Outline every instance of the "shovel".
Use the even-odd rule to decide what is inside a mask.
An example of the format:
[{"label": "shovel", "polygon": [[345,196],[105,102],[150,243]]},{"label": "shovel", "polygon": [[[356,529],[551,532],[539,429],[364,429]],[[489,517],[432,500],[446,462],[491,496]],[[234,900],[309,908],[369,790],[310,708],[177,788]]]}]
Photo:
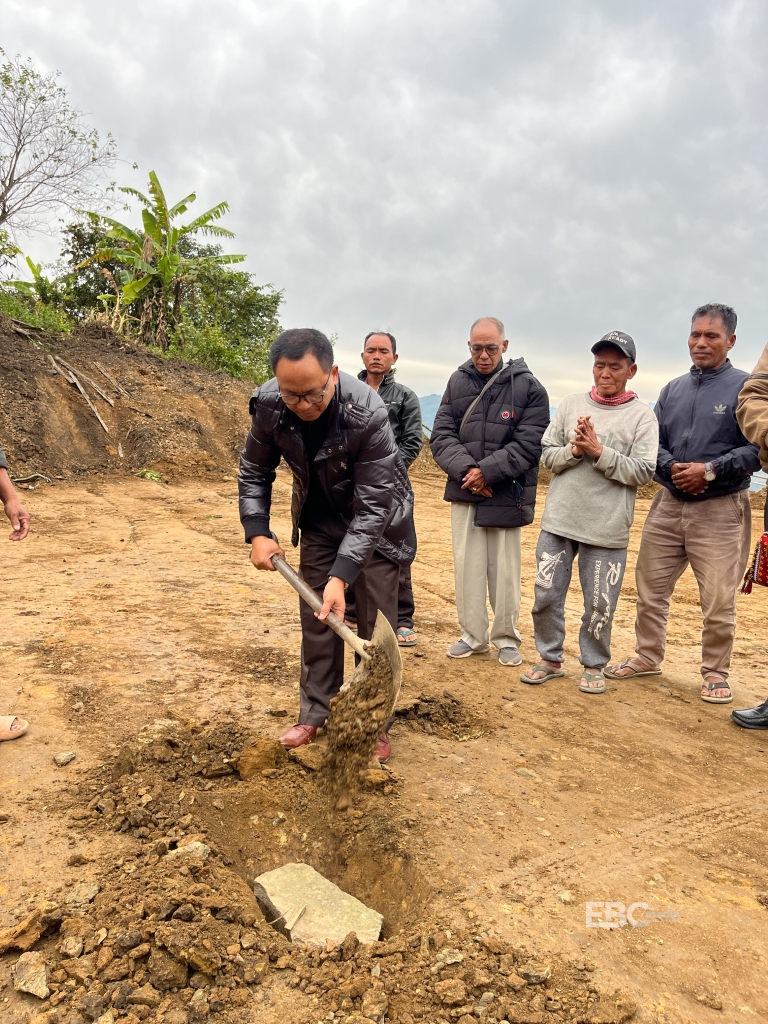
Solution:
[{"label": "shovel", "polygon": [[[385,723],[392,714],[399,695],[402,678],[402,658],[394,630],[382,612],[378,611],[371,641],[364,641],[350,629],[334,612],[330,612],[324,621],[362,659],[352,676],[342,686],[338,696],[346,695],[354,700],[354,692],[365,679],[372,656],[368,649],[376,648],[382,652],[388,663],[392,673],[379,673],[381,685],[379,691],[379,698],[385,698],[378,705],[385,713]],[[317,594],[280,555],[272,555],[272,561],[275,568],[313,611],[318,612],[322,609],[323,602]]]}]

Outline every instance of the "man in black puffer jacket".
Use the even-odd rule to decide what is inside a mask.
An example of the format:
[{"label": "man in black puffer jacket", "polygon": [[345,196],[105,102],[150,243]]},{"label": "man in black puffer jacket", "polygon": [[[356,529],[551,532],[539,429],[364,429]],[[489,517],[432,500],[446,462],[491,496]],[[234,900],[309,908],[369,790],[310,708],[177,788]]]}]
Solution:
[{"label": "man in black puffer jacket", "polygon": [[[297,546],[301,534],[300,571],[307,583],[323,596],[323,608],[317,617],[305,603],[300,603],[302,634],[301,694],[299,722],[279,738],[286,748],[308,743],[328,716],[330,700],[343,685],[344,643],[322,622],[330,611],[344,618],[346,586],[355,592],[360,637],[370,639],[379,609],[396,629],[399,566],[410,564],[416,551],[412,488],[388,423],[387,410],[374,390],[340,370],[333,364],[333,348],[321,331],[302,329],[283,332],[272,345],[269,358],[276,377],[260,387],[251,400],[252,425],[241,459],[239,487],[241,520],[252,549],[251,560],[257,569],[274,570],[272,555],[283,553],[269,531],[272,486],[281,456],[293,472],[292,543]],[[389,757],[389,740],[384,732],[375,754],[382,761]]]},{"label": "man in black puffer jacket", "polygon": [[[517,647],[521,637],[516,629],[521,589],[521,528],[533,522],[542,437],[549,423],[549,400],[546,392],[521,358],[502,363],[508,344],[502,323],[494,318],[481,318],[472,326],[469,343],[471,358],[452,375],[434,422],[431,445],[436,462],[449,475],[444,497],[451,505],[451,514],[457,613],[463,636],[447,653],[456,659],[489,652],[489,640],[499,649],[499,663],[510,667],[522,663]],[[487,589],[495,619],[490,634],[486,603]]]}]

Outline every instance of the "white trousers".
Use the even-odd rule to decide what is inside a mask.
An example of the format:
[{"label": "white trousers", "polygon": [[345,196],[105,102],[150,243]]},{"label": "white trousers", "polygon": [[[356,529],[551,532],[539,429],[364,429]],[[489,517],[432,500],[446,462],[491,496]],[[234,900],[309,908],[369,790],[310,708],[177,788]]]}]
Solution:
[{"label": "white trousers", "polygon": [[[457,614],[464,641],[475,650],[487,648],[490,640],[499,649],[518,645],[521,638],[516,628],[521,598],[521,528],[497,529],[474,526],[475,505],[469,503],[451,503],[451,520]],[[490,632],[486,596],[489,597],[494,619]]]}]

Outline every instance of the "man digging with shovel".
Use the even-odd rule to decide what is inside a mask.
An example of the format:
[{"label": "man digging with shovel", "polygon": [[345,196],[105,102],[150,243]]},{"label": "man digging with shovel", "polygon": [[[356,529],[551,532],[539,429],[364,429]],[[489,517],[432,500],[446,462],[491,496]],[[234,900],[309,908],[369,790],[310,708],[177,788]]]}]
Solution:
[{"label": "man digging with shovel", "polygon": [[[241,521],[252,549],[251,560],[257,569],[275,571],[273,556],[286,557],[269,529],[272,485],[281,456],[293,472],[292,545],[300,544],[300,572],[303,579],[322,599],[322,608],[316,614],[303,600],[300,604],[302,637],[299,721],[279,738],[289,750],[312,741],[330,713],[330,702],[343,685],[344,643],[325,623],[330,612],[344,618],[346,587],[355,593],[359,636],[370,640],[379,610],[396,630],[399,568],[412,562],[416,548],[412,488],[389,426],[386,407],[373,389],[334,366],[332,346],[324,334],[311,328],[283,331],[270,348],[270,361],[275,377],[259,388],[250,401],[252,424],[241,458],[239,488]],[[386,730],[381,736],[374,755],[383,763],[391,754]]]}]

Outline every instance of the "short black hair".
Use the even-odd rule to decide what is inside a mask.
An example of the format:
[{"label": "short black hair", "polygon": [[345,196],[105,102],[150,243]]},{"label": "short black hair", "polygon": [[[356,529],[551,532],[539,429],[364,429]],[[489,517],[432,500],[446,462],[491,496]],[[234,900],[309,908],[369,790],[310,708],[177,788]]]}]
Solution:
[{"label": "short black hair", "polygon": [[280,359],[285,358],[291,361],[298,361],[308,354],[314,355],[323,370],[329,373],[334,365],[334,357],[333,348],[328,338],[318,330],[310,328],[288,329],[277,337],[270,347],[269,356],[271,368],[274,373]]},{"label": "short black hair", "polygon": [[737,324],[737,315],[734,309],[727,305],[719,303],[709,303],[698,307],[694,312],[692,316],[691,323],[701,317],[713,318],[720,317],[726,330],[727,335],[730,336],[735,333]]},{"label": "short black hair", "polygon": [[396,339],[390,332],[382,330],[373,330],[367,334],[364,340],[364,347],[370,337],[380,335],[388,337],[391,343],[392,351],[393,355],[396,354]]}]

